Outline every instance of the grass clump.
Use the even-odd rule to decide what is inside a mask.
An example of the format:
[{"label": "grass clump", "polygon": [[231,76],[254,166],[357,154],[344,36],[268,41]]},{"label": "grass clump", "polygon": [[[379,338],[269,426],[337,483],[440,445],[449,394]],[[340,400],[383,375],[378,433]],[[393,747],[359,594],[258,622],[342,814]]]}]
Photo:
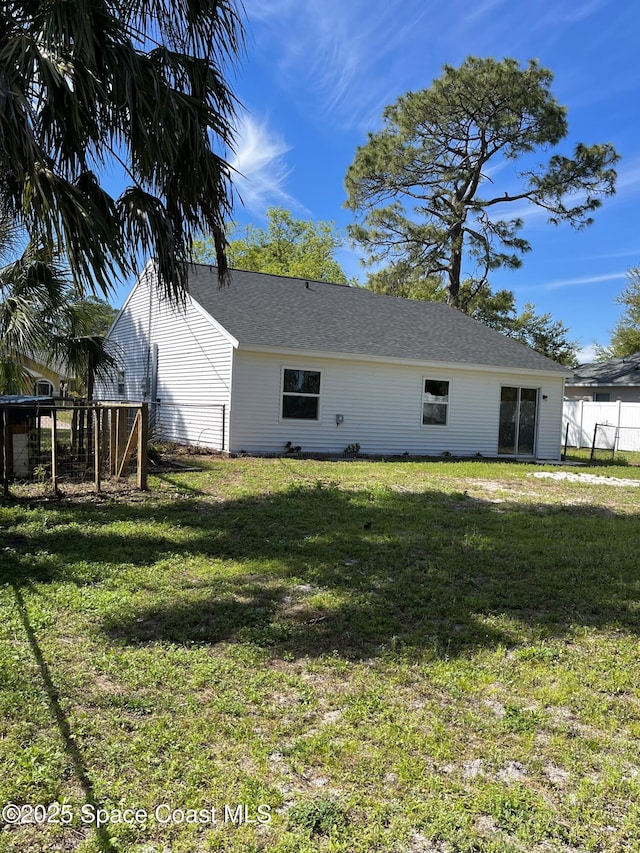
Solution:
[{"label": "grass clump", "polygon": [[321,836],[338,835],[344,832],[348,824],[347,810],[335,801],[319,798],[318,799],[305,801],[295,805],[289,812],[288,827],[295,831],[300,831],[311,836],[317,835]]}]

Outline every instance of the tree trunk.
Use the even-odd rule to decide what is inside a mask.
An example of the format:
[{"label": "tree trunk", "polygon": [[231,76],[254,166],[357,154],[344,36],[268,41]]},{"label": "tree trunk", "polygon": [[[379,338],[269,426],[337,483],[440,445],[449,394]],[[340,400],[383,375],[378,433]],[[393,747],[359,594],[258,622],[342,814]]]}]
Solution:
[{"label": "tree trunk", "polygon": [[[93,435],[94,425],[93,412],[87,408],[87,465],[93,464],[92,455],[94,451],[94,439]],[[92,355],[89,353],[87,368],[87,404],[91,406],[93,399],[95,379],[95,372]]]},{"label": "tree trunk", "polygon": [[457,308],[459,307],[459,297],[462,259],[462,248],[463,238],[462,223],[458,223],[450,229],[452,248],[448,266],[447,304]]},{"label": "tree trunk", "polygon": [[452,224],[449,230],[449,238],[451,242],[451,252],[449,259],[447,290],[447,304],[456,308],[460,308],[460,277],[462,270],[462,245],[464,241],[464,209],[459,202],[455,205],[458,207],[458,220]]}]

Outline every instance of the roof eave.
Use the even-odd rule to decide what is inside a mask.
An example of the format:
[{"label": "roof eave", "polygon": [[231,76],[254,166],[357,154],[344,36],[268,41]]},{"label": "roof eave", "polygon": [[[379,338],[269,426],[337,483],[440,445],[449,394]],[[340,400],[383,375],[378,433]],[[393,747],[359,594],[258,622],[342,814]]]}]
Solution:
[{"label": "roof eave", "polygon": [[274,347],[263,345],[244,344],[240,342],[238,346],[238,352],[265,353],[293,357],[327,358],[338,360],[360,361],[390,364],[430,367],[445,369],[458,369],[481,370],[488,372],[503,373],[507,372],[523,375],[553,376],[559,378],[565,378],[571,375],[571,371],[560,366],[552,366],[548,369],[538,368],[529,368],[500,365],[492,365],[474,362],[453,362],[430,359],[413,359],[389,356],[320,350],[293,348]]}]

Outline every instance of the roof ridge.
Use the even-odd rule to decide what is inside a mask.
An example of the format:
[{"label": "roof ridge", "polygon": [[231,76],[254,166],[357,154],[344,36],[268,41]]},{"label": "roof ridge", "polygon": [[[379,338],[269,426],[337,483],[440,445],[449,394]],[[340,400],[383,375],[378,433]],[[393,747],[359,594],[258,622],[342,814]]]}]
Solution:
[{"label": "roof ridge", "polygon": [[[317,284],[321,284],[330,286],[355,289],[359,288],[368,289],[363,286],[357,284],[355,288],[347,283],[334,282],[308,277],[294,276],[289,274],[264,272],[236,267],[229,267],[227,271],[232,272],[250,273],[249,274],[263,277],[267,276],[272,278],[283,279],[289,279],[292,281],[298,281]],[[199,262],[191,262],[190,266],[206,267],[212,272],[217,269],[217,265]]]}]

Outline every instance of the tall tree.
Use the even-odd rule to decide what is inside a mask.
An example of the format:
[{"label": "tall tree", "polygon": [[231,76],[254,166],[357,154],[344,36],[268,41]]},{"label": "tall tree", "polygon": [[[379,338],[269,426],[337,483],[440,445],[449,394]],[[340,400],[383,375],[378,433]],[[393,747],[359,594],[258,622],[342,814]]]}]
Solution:
[{"label": "tall tree", "polygon": [[[569,338],[569,329],[560,321],[553,320],[550,313],[538,314],[535,305],[526,302],[522,311],[518,313],[515,296],[511,290],[493,291],[487,281],[479,288],[477,282],[466,280],[460,284],[458,308],[471,316],[507,336],[520,341],[543,355],[569,367],[576,366],[578,344]],[[447,301],[447,288],[441,276],[422,277],[404,261],[368,275],[367,287],[379,293],[429,301]]]},{"label": "tall tree", "polygon": [[640,353],[640,266],[629,270],[627,274],[628,283],[625,289],[616,299],[617,303],[624,306],[624,311],[613,330],[609,345],[597,347],[597,360],[604,360],[615,358],[622,358],[635,353]]},{"label": "tall tree", "polygon": [[[291,212],[281,207],[272,206],[266,210],[267,229],[249,225],[232,232],[227,250],[228,261],[232,267],[260,272],[341,283],[347,283],[347,277],[335,258],[335,254],[342,245],[342,240],[333,223],[324,221],[301,220],[294,218]],[[194,259],[206,263],[212,262],[214,255],[210,239],[194,242]]]},{"label": "tall tree", "polygon": [[[618,155],[610,144],[577,145],[572,157],[556,152],[544,166],[535,164],[535,153],[557,145],[569,134],[565,109],[551,96],[552,73],[531,60],[525,69],[514,59],[497,60],[469,57],[458,69],[446,64],[443,75],[426,90],[406,94],[384,111],[384,127],[379,133],[370,133],[366,144],[359,148],[346,176],[347,206],[363,215],[363,221],[349,228],[352,239],[366,250],[369,262],[404,261],[425,276],[445,275],[448,303],[459,305],[461,282],[468,279],[472,288],[482,289],[492,269],[520,267],[521,255],[532,248],[520,233],[524,221],[519,217],[497,218],[499,210],[527,202],[547,212],[551,223],[567,222],[578,229],[591,224],[591,213],[601,205],[601,197],[614,193]],[[516,161],[522,161],[522,170],[516,170]]]},{"label": "tall tree", "polygon": [[[183,295],[193,234],[206,229],[212,236],[219,269],[224,272],[225,221],[232,207],[231,170],[222,155],[232,145],[235,101],[224,75],[225,66],[236,58],[242,47],[242,27],[234,0],[185,0],[169,4],[151,0],[8,0],[0,10],[0,203],[5,212],[23,225],[36,245],[51,244],[61,247],[75,283],[84,292],[109,292],[114,274],[128,274],[135,269],[141,252],[156,257],[160,284],[171,297]],[[100,182],[97,172],[107,173],[114,168],[123,168],[129,186],[115,199]]]}]

